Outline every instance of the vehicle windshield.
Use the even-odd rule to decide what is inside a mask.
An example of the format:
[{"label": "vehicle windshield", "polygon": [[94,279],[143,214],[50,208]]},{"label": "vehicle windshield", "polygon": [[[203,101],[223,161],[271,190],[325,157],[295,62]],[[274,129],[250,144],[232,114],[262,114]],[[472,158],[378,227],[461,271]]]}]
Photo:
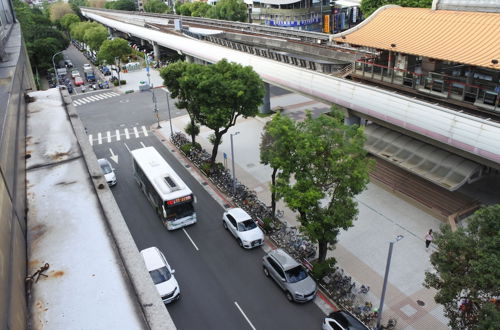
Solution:
[{"label": "vehicle windshield", "polygon": [[155,285],[169,280],[171,277],[172,276],[167,267],[161,267],[163,268],[156,269],[149,272],[152,279]]},{"label": "vehicle windshield", "polygon": [[108,174],[112,172],[112,169],[110,165],[106,163],[105,164],[101,164],[102,172],[103,170],[104,174]]},{"label": "vehicle windshield", "polygon": [[300,281],[304,279],[308,276],[307,273],[302,266],[298,266],[296,267],[291,269],[287,271],[286,270],[286,275],[290,283],[295,283]]},{"label": "vehicle windshield", "polygon": [[177,204],[178,205],[166,207],[167,216],[167,220],[172,221],[186,217],[190,216],[194,213],[194,209],[192,201],[187,203]]},{"label": "vehicle windshield", "polygon": [[238,226],[238,231],[242,232],[250,230],[256,228],[256,226],[257,226],[253,220],[249,219],[242,222],[239,222],[237,226]]}]

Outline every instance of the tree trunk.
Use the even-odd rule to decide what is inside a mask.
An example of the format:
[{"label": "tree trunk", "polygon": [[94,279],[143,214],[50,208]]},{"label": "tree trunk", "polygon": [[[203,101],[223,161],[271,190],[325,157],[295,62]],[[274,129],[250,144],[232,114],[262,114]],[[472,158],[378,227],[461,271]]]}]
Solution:
[{"label": "tree trunk", "polygon": [[212,169],[215,164],[216,157],[217,155],[218,149],[222,136],[221,132],[214,132],[215,137],[212,151],[211,160],[210,159]]},{"label": "tree trunk", "polygon": [[191,117],[191,132],[192,146],[194,146],[196,141],[195,140],[196,137],[195,132],[195,127],[194,129],[196,122],[195,124],[195,120],[194,117],[189,116]]},{"label": "tree trunk", "polygon": [[278,168],[273,168],[272,177],[271,175],[272,183],[272,189],[273,187],[271,194],[271,207],[272,215],[273,219],[275,217],[276,205],[276,194],[274,190],[275,185],[276,181],[276,173],[277,175]]},{"label": "tree trunk", "polygon": [[321,240],[319,240],[318,243],[318,252],[319,254],[318,258],[318,262],[323,262],[326,260],[326,256],[327,252],[328,243]]}]

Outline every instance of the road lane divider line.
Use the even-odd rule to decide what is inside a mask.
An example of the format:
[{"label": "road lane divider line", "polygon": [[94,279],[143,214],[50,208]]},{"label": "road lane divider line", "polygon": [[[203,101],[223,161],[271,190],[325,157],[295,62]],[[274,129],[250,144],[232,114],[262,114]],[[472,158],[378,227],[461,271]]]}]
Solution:
[{"label": "road lane divider line", "polygon": [[142,126],[142,128],[144,136],[148,136],[147,130],[145,126]]},{"label": "road lane divider line", "polygon": [[93,146],[93,138],[91,133],[90,135],[88,135],[90,145]]},{"label": "road lane divider line", "polygon": [[129,153],[130,153],[130,149],[126,143],[124,143],[125,146]]},{"label": "road lane divider line", "polygon": [[111,135],[110,131],[107,131],[107,142],[110,143],[111,143]]},{"label": "road lane divider line", "polygon": [[197,251],[199,251],[198,247],[196,245],[187,232],[183,227],[182,229],[183,231],[191,242]]},{"label": "road lane divider line", "polygon": [[247,316],[235,300],[234,303],[239,310],[240,312],[244,317],[253,330],[257,330],[256,329],[251,322]]},{"label": "road lane divider line", "polygon": [[133,127],[134,133],[136,138],[139,138],[139,133],[137,129],[137,127]]},{"label": "road lane divider line", "polygon": [[117,128],[116,133],[116,137],[117,141],[120,141],[120,132]]},{"label": "road lane divider line", "polygon": [[143,148],[146,148],[146,146],[141,140],[140,144],[141,144]]},{"label": "road lane divider line", "polygon": [[126,129],[123,131],[125,131],[125,135],[126,139],[129,139],[130,138],[128,130],[128,128],[124,128]]},{"label": "road lane divider line", "polygon": [[98,134],[98,143],[99,145],[102,144],[102,136],[100,132]]}]

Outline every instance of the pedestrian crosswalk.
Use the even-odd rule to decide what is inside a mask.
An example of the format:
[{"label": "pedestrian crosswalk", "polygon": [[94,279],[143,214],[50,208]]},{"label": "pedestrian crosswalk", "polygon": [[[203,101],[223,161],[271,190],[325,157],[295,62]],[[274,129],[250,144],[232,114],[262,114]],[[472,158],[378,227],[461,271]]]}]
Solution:
[{"label": "pedestrian crosswalk", "polygon": [[147,137],[149,133],[148,129],[144,126],[139,127],[141,128],[136,127],[120,129],[112,130],[114,131],[98,132],[95,134],[89,134],[88,138],[91,145],[97,144],[110,143],[114,141],[116,142],[122,140],[127,140],[132,138]]},{"label": "pedestrian crosswalk", "polygon": [[106,93],[101,93],[90,95],[89,96],[73,100],[73,106],[77,107],[85,104],[102,100],[116,96],[120,95],[119,93],[113,92],[104,92]]}]

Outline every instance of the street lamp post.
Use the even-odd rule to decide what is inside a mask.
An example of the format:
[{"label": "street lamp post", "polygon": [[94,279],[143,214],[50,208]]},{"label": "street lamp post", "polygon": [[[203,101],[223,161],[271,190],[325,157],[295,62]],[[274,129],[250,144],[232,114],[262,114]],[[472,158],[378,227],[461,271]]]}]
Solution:
[{"label": "street lamp post", "polygon": [[56,53],[52,56],[52,60],[54,71],[54,73],[56,77],[57,84],[59,85],[59,77],[57,72],[56,67],[54,60],[57,55],[63,52],[64,51],[60,51]]},{"label": "street lamp post", "polygon": [[169,90],[167,89],[163,89],[166,91],[167,103],[169,119],[171,137],[173,137],[173,132],[172,123],[171,114],[170,105]]},{"label": "street lamp post", "polygon": [[230,133],[231,151],[232,165],[233,183],[233,195],[235,194],[236,190],[236,181],[235,172],[234,155],[233,140],[233,136],[238,135],[239,133],[239,131],[231,134]]},{"label": "street lamp post", "polygon": [[380,329],[381,327],[381,321],[384,302],[388,279],[388,276],[391,262],[393,247],[393,245],[405,237],[402,235],[398,235],[395,240],[391,241],[389,247],[388,255],[386,265],[385,273],[380,304],[378,311],[376,329]]}]

